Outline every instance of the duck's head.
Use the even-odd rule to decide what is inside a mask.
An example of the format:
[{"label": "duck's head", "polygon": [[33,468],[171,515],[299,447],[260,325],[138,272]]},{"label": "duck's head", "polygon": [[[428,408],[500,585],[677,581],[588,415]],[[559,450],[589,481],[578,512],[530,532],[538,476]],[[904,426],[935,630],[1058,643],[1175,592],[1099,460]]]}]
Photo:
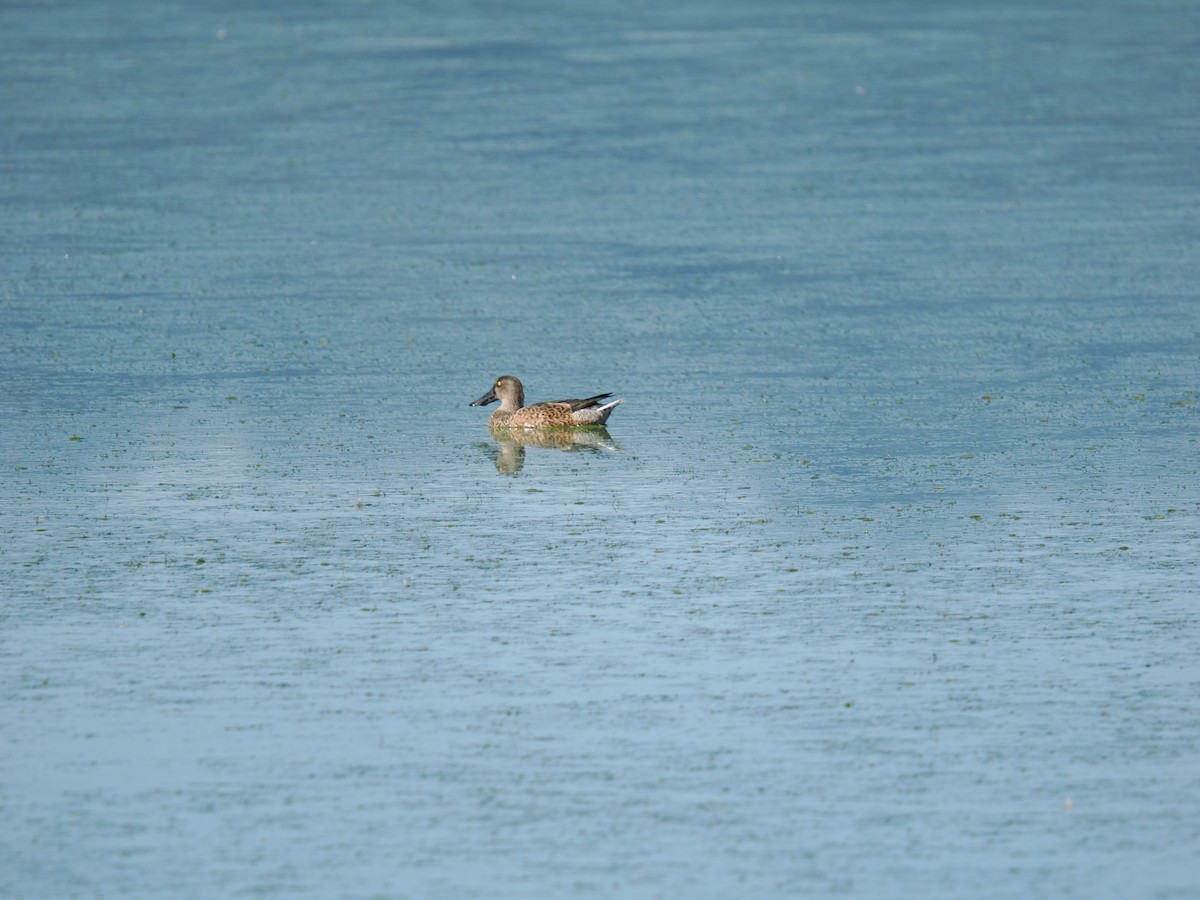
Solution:
[{"label": "duck's head", "polygon": [[502,375],[487,393],[468,405],[473,406],[484,406],[497,401],[501,401],[501,409],[508,411],[522,408],[524,404],[523,386],[517,377],[509,375]]}]

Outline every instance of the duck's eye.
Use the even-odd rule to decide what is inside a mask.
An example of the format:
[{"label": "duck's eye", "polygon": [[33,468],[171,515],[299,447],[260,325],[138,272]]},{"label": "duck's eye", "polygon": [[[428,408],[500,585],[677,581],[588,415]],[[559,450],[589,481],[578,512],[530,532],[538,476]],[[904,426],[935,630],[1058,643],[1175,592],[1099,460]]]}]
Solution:
[{"label": "duck's eye", "polygon": [[500,382],[498,381],[495,386],[497,388],[503,387],[502,386],[502,382]]}]

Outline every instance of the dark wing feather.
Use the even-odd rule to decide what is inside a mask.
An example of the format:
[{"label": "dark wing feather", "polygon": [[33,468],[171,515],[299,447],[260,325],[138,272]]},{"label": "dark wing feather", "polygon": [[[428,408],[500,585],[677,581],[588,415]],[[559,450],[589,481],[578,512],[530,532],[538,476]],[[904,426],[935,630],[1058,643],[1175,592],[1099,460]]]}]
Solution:
[{"label": "dark wing feather", "polygon": [[584,399],[569,399],[554,401],[550,401],[553,403],[568,406],[572,412],[590,408],[599,405],[601,401],[611,396],[611,393],[605,393]]}]

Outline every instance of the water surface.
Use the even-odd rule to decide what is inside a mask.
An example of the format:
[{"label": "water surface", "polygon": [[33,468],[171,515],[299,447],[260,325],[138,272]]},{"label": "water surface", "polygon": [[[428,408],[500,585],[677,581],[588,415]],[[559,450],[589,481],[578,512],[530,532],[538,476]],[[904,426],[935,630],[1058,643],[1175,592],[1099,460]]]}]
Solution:
[{"label": "water surface", "polygon": [[[0,14],[0,261],[0,512],[1,894],[15,896],[757,896],[1183,897],[1195,895],[1198,868],[1200,356],[1195,9],[1185,4],[1019,4],[981,11],[944,3],[561,5],[534,1],[504,12],[468,3],[430,6],[10,4]],[[596,443],[566,448],[496,442],[468,403],[504,372],[521,375],[531,400],[612,391],[625,399]]]}]

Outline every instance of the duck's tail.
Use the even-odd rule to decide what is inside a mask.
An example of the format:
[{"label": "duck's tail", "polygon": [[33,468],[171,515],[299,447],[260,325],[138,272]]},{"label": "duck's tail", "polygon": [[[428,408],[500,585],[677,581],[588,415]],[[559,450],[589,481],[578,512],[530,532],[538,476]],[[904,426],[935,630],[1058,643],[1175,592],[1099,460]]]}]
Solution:
[{"label": "duck's tail", "polygon": [[613,409],[624,400],[618,399],[601,406],[578,410],[572,414],[579,424],[592,425],[604,425]]}]

